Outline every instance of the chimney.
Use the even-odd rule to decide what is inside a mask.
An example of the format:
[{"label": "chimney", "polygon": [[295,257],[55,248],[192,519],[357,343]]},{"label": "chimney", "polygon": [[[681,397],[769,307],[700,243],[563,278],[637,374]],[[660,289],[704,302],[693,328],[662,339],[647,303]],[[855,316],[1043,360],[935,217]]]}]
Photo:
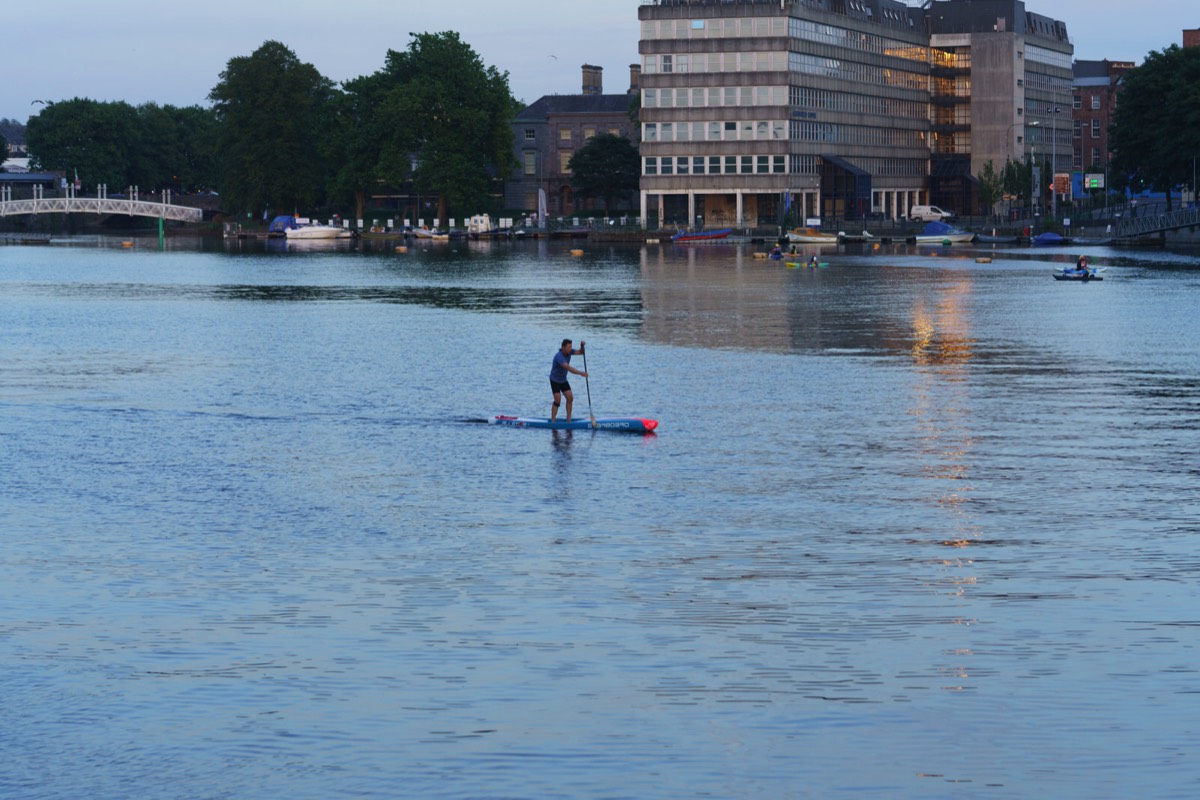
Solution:
[{"label": "chimney", "polygon": [[630,64],[630,83],[629,94],[634,95],[638,94],[640,90],[640,78],[641,68],[640,64]]},{"label": "chimney", "polygon": [[583,95],[603,95],[602,67],[585,64],[582,66],[583,76],[583,84],[582,91]]}]

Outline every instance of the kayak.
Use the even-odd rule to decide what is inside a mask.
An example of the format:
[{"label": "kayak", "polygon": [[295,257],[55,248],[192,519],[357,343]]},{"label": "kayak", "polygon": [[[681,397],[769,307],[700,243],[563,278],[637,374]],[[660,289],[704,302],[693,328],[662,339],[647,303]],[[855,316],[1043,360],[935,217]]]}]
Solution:
[{"label": "kayak", "polygon": [[1053,273],[1054,279],[1060,281],[1075,281],[1079,282],[1100,281],[1104,278],[1094,271],[1084,274],[1076,274],[1072,272],[1059,272]]},{"label": "kayak", "polygon": [[[812,264],[805,262],[786,262],[786,267],[791,269],[802,268],[816,268]],[[825,268],[829,266],[829,262],[820,262],[816,267]]]},{"label": "kayak", "polygon": [[[562,420],[551,421],[547,418],[528,418],[505,415],[496,415],[489,418],[489,424],[523,428],[535,428],[559,430],[593,430],[593,422],[587,418],[576,418],[569,422]],[[657,420],[638,418],[596,418],[594,430],[619,431],[637,433],[650,433],[655,431],[659,425]]]}]

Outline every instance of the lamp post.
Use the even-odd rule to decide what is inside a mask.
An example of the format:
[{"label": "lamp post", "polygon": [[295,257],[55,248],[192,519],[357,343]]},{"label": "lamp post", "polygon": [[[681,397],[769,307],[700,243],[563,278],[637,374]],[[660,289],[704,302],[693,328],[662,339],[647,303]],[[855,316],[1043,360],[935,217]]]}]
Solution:
[{"label": "lamp post", "polygon": [[1057,219],[1057,196],[1056,173],[1056,122],[1059,111],[1059,106],[1055,105],[1052,108],[1052,150],[1051,169],[1052,219]]},{"label": "lamp post", "polygon": [[[1029,142],[1030,146],[1031,197],[1030,202],[1031,208],[1030,212],[1031,220],[1031,226],[1035,227],[1036,217],[1035,210],[1038,197],[1039,176],[1036,161],[1036,142],[1032,137]],[[1040,123],[1037,120],[1029,124],[1029,127],[1038,127]]]}]

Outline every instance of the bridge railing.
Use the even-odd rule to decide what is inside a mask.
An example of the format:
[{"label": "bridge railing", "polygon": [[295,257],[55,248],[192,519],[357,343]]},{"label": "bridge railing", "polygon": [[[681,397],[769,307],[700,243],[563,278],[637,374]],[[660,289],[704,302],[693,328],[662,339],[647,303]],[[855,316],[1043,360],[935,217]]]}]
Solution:
[{"label": "bridge railing", "polygon": [[1161,215],[1137,217],[1123,220],[1117,225],[1116,234],[1117,238],[1146,236],[1171,230],[1200,225],[1200,208],[1178,209]]},{"label": "bridge railing", "polygon": [[162,192],[160,201],[141,199],[135,189],[131,190],[128,197],[108,197],[106,187],[101,187],[96,197],[79,197],[71,187],[62,193],[50,193],[49,197],[41,187],[34,187],[33,196],[27,199],[13,199],[12,186],[1,186],[0,191],[0,217],[7,216],[52,213],[86,213],[137,216],[192,222],[203,221],[203,209],[172,204],[170,191]]}]

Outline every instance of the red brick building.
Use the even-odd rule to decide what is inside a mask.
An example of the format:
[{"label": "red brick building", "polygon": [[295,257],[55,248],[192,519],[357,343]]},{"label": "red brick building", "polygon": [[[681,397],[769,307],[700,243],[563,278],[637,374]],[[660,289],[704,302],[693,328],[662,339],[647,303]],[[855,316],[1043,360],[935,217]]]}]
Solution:
[{"label": "red brick building", "polygon": [[1183,45],[1185,48],[1192,47],[1196,47],[1200,46],[1200,29],[1189,30],[1185,29],[1183,32]]},{"label": "red brick building", "polygon": [[1134,62],[1116,62],[1105,59],[1101,61],[1076,61],[1074,65],[1073,129],[1073,171],[1106,171],[1110,161],[1109,130],[1115,115],[1117,100],[1123,76],[1135,67]]}]

